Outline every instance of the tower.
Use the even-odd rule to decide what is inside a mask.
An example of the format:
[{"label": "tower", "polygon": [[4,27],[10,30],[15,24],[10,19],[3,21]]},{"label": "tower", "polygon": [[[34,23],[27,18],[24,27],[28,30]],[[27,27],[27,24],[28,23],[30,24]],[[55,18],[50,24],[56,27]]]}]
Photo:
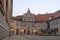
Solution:
[{"label": "tower", "polygon": [[28,7],[27,13],[31,13],[29,8]]}]

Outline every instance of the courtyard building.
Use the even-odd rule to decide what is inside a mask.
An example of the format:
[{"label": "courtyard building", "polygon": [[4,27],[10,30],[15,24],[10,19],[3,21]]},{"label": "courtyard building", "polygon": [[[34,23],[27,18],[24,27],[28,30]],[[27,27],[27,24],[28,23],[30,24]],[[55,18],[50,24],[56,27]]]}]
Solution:
[{"label": "courtyard building", "polygon": [[[30,34],[30,35],[33,34],[34,35],[36,34],[40,35],[41,34],[43,35],[44,33],[46,33],[46,32],[50,32],[51,29],[57,28],[58,31],[59,33],[59,28],[60,28],[59,26],[60,26],[60,25],[58,25],[56,24],[56,26],[55,25],[53,25],[53,23],[52,23],[52,19],[53,21],[56,20],[56,23],[58,21],[60,22],[60,20],[58,20],[54,18],[58,18],[59,19],[58,17],[60,17],[60,10],[57,11],[53,13],[39,14],[38,15],[35,15],[35,14],[31,13],[30,9],[28,8],[28,9],[26,13],[24,13],[23,15],[17,16],[16,17],[12,17],[13,23],[14,23],[13,28],[14,28],[14,35],[20,35],[20,34]],[[60,24],[59,22],[58,24]],[[53,19],[54,19],[54,20]],[[49,30],[50,29],[50,30]],[[60,34],[60,33],[59,34]]]},{"label": "courtyard building", "polygon": [[60,35],[60,16],[58,17],[53,19],[49,21],[50,27],[50,28],[52,31],[53,33],[53,31],[58,32],[56,34]]}]

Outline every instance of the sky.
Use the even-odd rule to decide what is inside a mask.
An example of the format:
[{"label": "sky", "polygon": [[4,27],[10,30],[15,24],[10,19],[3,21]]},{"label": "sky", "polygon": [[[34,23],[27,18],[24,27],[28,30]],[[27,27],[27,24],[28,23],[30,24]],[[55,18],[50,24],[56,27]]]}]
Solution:
[{"label": "sky", "polygon": [[23,14],[27,12],[28,8],[30,9],[31,13],[36,14],[46,14],[46,11],[48,13],[52,13],[58,10],[60,10],[60,0],[13,0],[13,16],[23,15]]}]

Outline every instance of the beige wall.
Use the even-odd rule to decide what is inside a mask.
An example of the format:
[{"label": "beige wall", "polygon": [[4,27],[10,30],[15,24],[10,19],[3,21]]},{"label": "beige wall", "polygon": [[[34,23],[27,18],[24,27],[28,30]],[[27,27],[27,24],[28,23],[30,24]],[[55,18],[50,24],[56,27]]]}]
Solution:
[{"label": "beige wall", "polygon": [[[16,33],[16,28],[19,28],[19,30],[22,28],[26,30],[26,34],[28,30],[33,30],[34,29],[38,30],[38,33],[39,33],[39,31],[41,29],[45,30],[48,26],[47,22],[45,21],[44,22],[37,22],[35,23],[35,15],[33,14],[30,11],[24,14],[22,18],[22,21],[16,21],[16,20],[14,20],[14,28],[15,28],[15,33]],[[49,21],[50,28],[53,29],[58,27],[60,29],[60,19],[58,19],[58,24],[57,24],[57,19],[56,20]],[[17,23],[18,23],[18,26],[17,26]],[[23,22],[22,21],[23,21]],[[60,31],[60,30],[59,31]],[[30,31],[31,32],[31,31]],[[20,33],[20,32],[19,33]]]},{"label": "beige wall", "polygon": [[[23,23],[22,21],[18,21],[14,20],[14,24],[15,32],[14,32],[16,35],[16,29],[19,28],[19,30],[23,28],[24,29],[26,30],[26,34],[29,29],[30,33],[32,33],[32,30],[36,29],[37,31],[38,29],[38,34],[40,29],[41,29],[45,30],[47,27],[47,23],[46,22],[42,22],[34,23],[35,21],[35,15],[31,13],[26,13],[24,14],[22,20],[23,18]],[[18,22],[18,27],[17,25]],[[19,31],[19,33],[20,33],[20,32]]]},{"label": "beige wall", "polygon": [[47,27],[47,23],[45,22],[38,22],[40,23],[35,23],[35,28],[40,29],[41,29],[45,30]]}]

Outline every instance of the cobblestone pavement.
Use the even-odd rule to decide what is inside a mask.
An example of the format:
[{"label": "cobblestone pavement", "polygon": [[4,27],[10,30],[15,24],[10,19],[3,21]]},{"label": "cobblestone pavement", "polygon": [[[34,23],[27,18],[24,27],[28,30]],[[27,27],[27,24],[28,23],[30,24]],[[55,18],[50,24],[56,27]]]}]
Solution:
[{"label": "cobblestone pavement", "polygon": [[11,36],[7,39],[10,40],[60,40],[60,36],[42,36],[30,35],[13,35],[15,36]]}]

